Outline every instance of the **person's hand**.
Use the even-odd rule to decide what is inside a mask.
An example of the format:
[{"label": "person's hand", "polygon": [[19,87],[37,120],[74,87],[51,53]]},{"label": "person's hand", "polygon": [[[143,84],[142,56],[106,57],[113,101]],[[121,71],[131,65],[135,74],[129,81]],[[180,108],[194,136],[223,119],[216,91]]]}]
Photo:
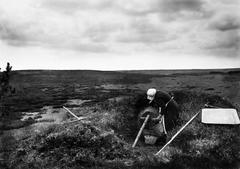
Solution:
[{"label": "person's hand", "polygon": [[151,116],[151,112],[147,111],[145,112],[141,115],[140,119],[144,120],[148,114],[149,115]]},{"label": "person's hand", "polygon": [[161,114],[161,107],[159,107],[159,114]]}]

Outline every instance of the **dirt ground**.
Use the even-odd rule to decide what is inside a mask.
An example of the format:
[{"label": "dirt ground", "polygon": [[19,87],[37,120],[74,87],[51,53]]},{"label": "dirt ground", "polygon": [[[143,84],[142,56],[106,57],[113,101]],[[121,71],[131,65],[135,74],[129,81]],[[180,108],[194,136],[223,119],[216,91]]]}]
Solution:
[{"label": "dirt ground", "polygon": [[[3,167],[10,168],[50,168],[81,168],[200,168],[238,168],[240,155],[238,150],[240,138],[238,135],[240,127],[205,126],[201,124],[199,117],[183,134],[164,151],[160,160],[153,156],[153,152],[157,152],[162,146],[146,146],[141,140],[136,149],[130,149],[138,130],[134,121],[134,102],[136,97],[151,87],[167,92],[174,93],[176,100],[182,108],[179,126],[169,133],[168,140],[173,136],[182,125],[207,102],[220,107],[233,107],[237,109],[239,115],[240,105],[240,72],[238,68],[233,70],[154,71],[111,72],[93,71],[19,71],[13,72],[11,81],[17,92],[5,100],[10,115],[2,119],[0,124],[1,130],[0,163]],[[82,123],[73,123],[65,127],[65,123],[75,119],[61,107],[66,106],[77,115],[89,118]],[[102,148],[100,152],[87,148],[95,145]],[[57,148],[52,145],[59,145],[59,139],[66,143]],[[73,145],[83,143],[87,145],[78,147]],[[88,161],[95,162],[91,166]],[[67,134],[70,130],[72,135]]]}]

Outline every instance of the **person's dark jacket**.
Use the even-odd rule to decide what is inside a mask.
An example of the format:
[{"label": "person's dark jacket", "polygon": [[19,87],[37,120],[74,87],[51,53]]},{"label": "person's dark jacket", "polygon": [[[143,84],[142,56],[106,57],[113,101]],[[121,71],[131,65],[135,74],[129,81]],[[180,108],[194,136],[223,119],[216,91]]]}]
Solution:
[{"label": "person's dark jacket", "polygon": [[171,130],[176,125],[179,115],[180,110],[178,105],[175,100],[170,101],[166,108],[165,106],[171,98],[171,97],[172,96],[167,93],[161,91],[157,91],[157,92],[152,103],[149,104],[150,100],[147,99],[147,95],[145,94],[140,95],[137,100],[136,105],[135,103],[137,113],[139,113],[144,109],[149,106],[151,106],[157,108],[161,107],[162,111],[161,112],[165,117],[165,122],[166,128],[167,130]]}]

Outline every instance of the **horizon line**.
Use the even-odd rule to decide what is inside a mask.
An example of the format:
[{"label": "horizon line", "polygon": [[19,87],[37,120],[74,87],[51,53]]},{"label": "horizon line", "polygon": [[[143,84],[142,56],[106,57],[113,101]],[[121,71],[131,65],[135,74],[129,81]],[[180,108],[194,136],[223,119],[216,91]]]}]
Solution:
[{"label": "horizon line", "polygon": [[107,69],[103,70],[105,69],[15,69],[11,71],[175,71],[180,70],[184,71],[193,70],[225,70],[240,69],[240,67],[233,67],[231,68],[194,68],[190,69],[192,68],[187,69],[189,68],[184,69],[180,68],[172,69],[119,69],[113,70]]}]

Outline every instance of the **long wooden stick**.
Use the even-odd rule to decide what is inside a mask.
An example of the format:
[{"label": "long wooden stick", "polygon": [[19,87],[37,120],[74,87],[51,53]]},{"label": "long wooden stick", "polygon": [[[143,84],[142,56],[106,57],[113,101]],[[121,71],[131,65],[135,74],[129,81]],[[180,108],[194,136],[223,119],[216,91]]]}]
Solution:
[{"label": "long wooden stick", "polygon": [[141,127],[135,140],[133,145],[132,146],[133,149],[136,145],[138,141],[145,126],[150,116],[151,115],[147,115]]},{"label": "long wooden stick", "polygon": [[166,128],[165,125],[165,119],[164,114],[162,118],[162,123],[165,135],[166,134],[167,134]]},{"label": "long wooden stick", "polygon": [[77,116],[67,108],[63,106],[64,109],[66,110],[72,115],[76,118],[78,119],[76,120],[81,120],[86,118],[88,117],[79,117]]},{"label": "long wooden stick", "polygon": [[165,107],[167,107],[170,102],[175,98],[172,96],[169,101],[165,104]]},{"label": "long wooden stick", "polygon": [[160,154],[163,149],[172,142],[181,131],[190,123],[191,123],[192,120],[197,117],[197,116],[200,112],[200,111],[194,115],[180,130],[171,138],[172,139],[168,141],[159,151],[155,154],[156,156]]}]

